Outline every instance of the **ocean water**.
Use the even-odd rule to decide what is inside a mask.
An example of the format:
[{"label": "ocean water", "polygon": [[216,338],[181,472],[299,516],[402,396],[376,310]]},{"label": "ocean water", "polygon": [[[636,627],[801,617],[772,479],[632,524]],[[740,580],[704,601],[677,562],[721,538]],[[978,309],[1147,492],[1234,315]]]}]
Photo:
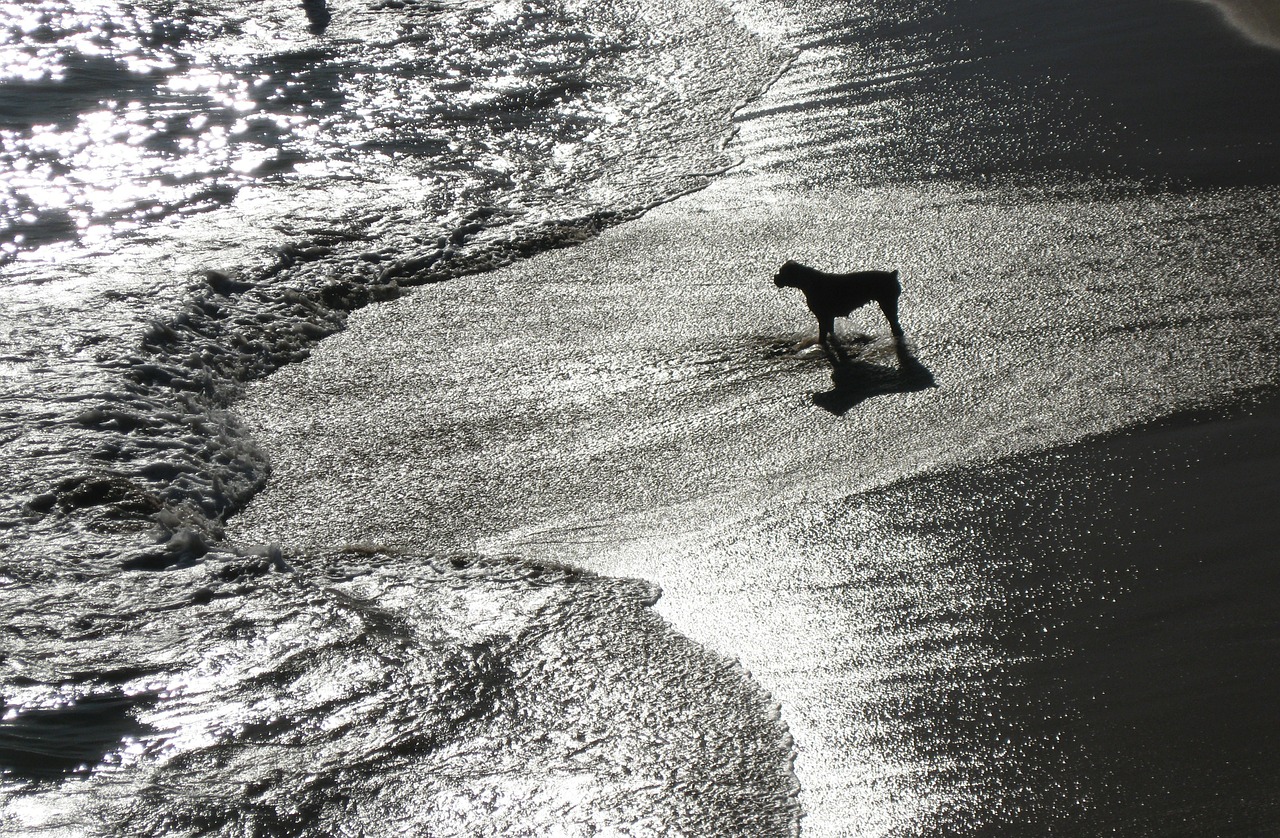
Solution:
[{"label": "ocean water", "polygon": [[[0,519],[0,833],[19,835],[600,835],[981,834],[1019,821],[1073,829],[1090,781],[1049,769],[1063,755],[1052,724],[1003,751],[986,740],[1014,725],[981,721],[984,694],[1032,696],[1007,667],[1017,654],[984,640],[1004,596],[955,533],[883,488],[897,481],[1031,451],[1274,386],[1280,54],[1268,47],[1268,8],[1171,0],[1116,3],[732,0],[41,3],[0,10],[0,435],[4,465]],[[868,336],[856,367],[828,379],[792,312],[757,290],[779,258],[896,261],[911,279],[914,376],[900,377],[892,349]],[[1105,587],[1071,569],[1043,585],[1050,622],[1053,599]],[[710,186],[694,211],[670,201]]]},{"label": "ocean water", "polygon": [[245,383],[301,358],[353,310],[417,284],[457,277],[582,238],[697,186],[732,164],[729,116],[775,77],[786,56],[715,2],[502,3],[14,3],[2,16],[3,250],[4,628],[3,815],[4,834],[532,834],[681,824],[688,832],[778,832],[793,818],[786,732],[768,696],[732,665],[677,636],[650,611],[653,586],[512,559],[483,561],[428,543],[413,558],[339,541],[330,557],[283,557],[278,547],[223,543],[222,524],[268,482],[269,462],[229,408]]}]

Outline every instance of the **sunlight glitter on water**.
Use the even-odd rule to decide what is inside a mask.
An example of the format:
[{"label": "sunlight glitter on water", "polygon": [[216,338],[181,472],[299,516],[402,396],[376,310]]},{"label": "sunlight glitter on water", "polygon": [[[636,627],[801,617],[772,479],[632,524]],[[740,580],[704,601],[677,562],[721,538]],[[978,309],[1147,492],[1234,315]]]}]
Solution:
[{"label": "sunlight glitter on water", "polygon": [[[706,67],[669,58],[679,34],[644,32],[645,9],[624,6],[625,16],[614,20],[607,11],[539,3],[430,5],[360,11],[337,9],[324,41],[306,33],[298,4],[232,3],[218,14],[178,22],[121,14],[108,4],[71,17],[43,1],[11,15],[3,61],[20,77],[10,124],[0,125],[0,246],[8,256],[62,240],[106,237],[176,215],[184,216],[226,205],[247,185],[308,182],[340,172],[364,182],[416,173],[442,204],[500,202],[526,210],[563,206],[580,215],[583,203],[626,202],[634,191],[666,193],[729,163],[719,147],[702,151],[703,158],[687,165],[684,158],[703,135],[723,131],[718,116],[742,101],[729,86],[707,90]],[[770,60],[758,45],[738,37],[730,61],[747,61]],[[638,153],[649,162],[641,168],[620,165]]]}]

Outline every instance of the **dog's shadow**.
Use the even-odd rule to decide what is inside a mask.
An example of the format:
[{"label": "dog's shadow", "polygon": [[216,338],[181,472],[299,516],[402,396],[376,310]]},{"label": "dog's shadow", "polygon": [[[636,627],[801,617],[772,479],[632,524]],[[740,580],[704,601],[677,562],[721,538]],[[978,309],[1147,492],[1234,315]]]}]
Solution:
[{"label": "dog's shadow", "polygon": [[831,366],[832,389],[812,394],[813,403],[837,416],[843,415],[867,399],[883,395],[914,392],[934,388],[937,384],[931,371],[917,359],[904,342],[895,340],[890,346],[864,335],[856,335],[838,340],[832,349],[824,353]]}]

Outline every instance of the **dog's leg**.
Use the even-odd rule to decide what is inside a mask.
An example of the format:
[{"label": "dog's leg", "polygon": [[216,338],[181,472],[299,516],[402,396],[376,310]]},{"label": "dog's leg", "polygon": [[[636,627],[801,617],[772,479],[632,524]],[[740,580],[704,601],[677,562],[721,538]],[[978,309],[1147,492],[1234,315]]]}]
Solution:
[{"label": "dog's leg", "polygon": [[825,346],[828,340],[832,335],[834,331],[834,317],[817,316],[819,328],[819,335],[818,337],[819,343]]},{"label": "dog's leg", "polygon": [[877,301],[889,324],[892,333],[895,339],[900,342],[904,339],[904,333],[902,328],[898,319],[898,302],[896,297],[892,298],[884,298]]},{"label": "dog's leg", "polygon": [[819,342],[828,358],[833,364],[838,363],[842,360],[839,346],[835,336],[834,324],[835,316],[818,316],[819,328]]}]

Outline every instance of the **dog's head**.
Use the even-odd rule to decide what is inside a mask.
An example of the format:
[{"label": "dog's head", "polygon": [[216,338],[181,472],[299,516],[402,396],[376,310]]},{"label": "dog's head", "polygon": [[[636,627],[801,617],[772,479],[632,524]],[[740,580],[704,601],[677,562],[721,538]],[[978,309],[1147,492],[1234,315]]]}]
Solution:
[{"label": "dog's head", "polygon": [[794,286],[794,277],[799,264],[793,260],[787,260],[779,269],[775,275],[774,280],[774,285],[780,288]]}]

